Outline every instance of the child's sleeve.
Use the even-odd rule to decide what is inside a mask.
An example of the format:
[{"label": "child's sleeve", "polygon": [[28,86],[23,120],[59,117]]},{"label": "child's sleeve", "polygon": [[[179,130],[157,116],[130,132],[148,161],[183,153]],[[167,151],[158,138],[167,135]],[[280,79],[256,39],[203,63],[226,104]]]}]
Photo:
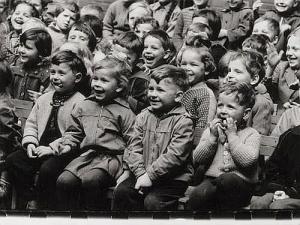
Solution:
[{"label": "child's sleeve", "polygon": [[241,12],[241,16],[239,20],[239,24],[237,28],[228,30],[228,41],[231,43],[235,43],[233,42],[239,41],[243,38],[245,38],[249,33],[250,35],[253,24],[253,13],[251,9],[246,9]]},{"label": "child's sleeve", "polygon": [[134,126],[133,135],[129,146],[125,149],[124,156],[124,160],[127,164],[136,177],[137,178],[142,175],[146,173],[146,171],[143,156],[143,139],[144,135],[143,128],[143,123],[144,117],[143,119],[143,114],[139,114],[136,119]]},{"label": "child's sleeve", "polygon": [[193,123],[191,119],[187,117],[183,117],[177,124],[173,129],[173,134],[167,148],[147,169],[147,173],[151,180],[155,182],[156,180],[178,173],[182,167],[188,163],[189,159],[191,159],[192,150],[193,150],[192,146],[193,136]]},{"label": "child's sleeve", "polygon": [[240,137],[236,135],[228,135],[228,143],[231,155],[232,158],[236,166],[244,169],[253,167],[257,162],[259,154],[260,141],[261,137],[259,133],[250,127],[249,129],[252,129],[252,132],[248,134],[246,139],[243,142]]},{"label": "child's sleeve", "polygon": [[110,40],[113,36],[113,22],[115,15],[114,16],[113,6],[115,5],[111,5],[107,10],[104,17],[103,22],[103,37],[108,40]]},{"label": "child's sleeve", "polygon": [[175,48],[176,46],[177,51],[181,48],[183,41],[184,37],[183,36],[183,32],[184,22],[183,13],[181,12],[178,17],[174,30],[174,33],[172,38]]},{"label": "child's sleeve", "polygon": [[216,153],[218,145],[218,141],[214,142],[211,142],[209,136],[210,138],[210,128],[207,128],[203,133],[199,143],[195,150],[193,152],[193,160],[194,164],[202,164],[202,165],[206,164],[212,159],[213,159]]},{"label": "child's sleeve", "polygon": [[37,115],[40,105],[39,107],[39,102],[37,101],[31,111],[26,121],[24,129],[22,142],[22,146],[26,149],[28,144],[34,144],[35,146],[39,146],[38,133]]}]

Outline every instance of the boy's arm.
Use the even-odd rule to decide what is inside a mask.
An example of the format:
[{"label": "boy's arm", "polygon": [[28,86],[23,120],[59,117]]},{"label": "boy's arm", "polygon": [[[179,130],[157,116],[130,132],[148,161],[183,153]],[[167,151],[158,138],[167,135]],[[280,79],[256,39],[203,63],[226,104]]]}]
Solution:
[{"label": "boy's arm", "polygon": [[239,136],[233,133],[231,133],[227,136],[229,148],[230,150],[231,156],[236,165],[241,168],[248,168],[254,166],[257,162],[259,154],[260,141],[261,135],[257,132],[253,132],[249,134],[248,134],[247,138],[243,143]]},{"label": "boy's arm", "polygon": [[180,15],[181,9],[177,6],[176,6],[170,18],[168,23],[168,27],[166,31],[170,37],[171,39],[173,36],[174,32],[177,22],[178,18]]},{"label": "boy's arm", "polygon": [[233,29],[227,31],[228,39],[229,42],[232,43],[238,41],[242,38],[246,37],[251,31],[253,23],[253,14],[252,10],[245,9],[241,14],[241,17],[239,21],[239,24],[237,28]]},{"label": "boy's arm", "polygon": [[143,128],[142,124],[144,119],[142,114],[139,114],[137,117],[134,125],[134,129],[132,138],[129,145],[125,150],[124,155],[124,160],[130,169],[134,174],[137,178],[146,173],[146,172],[143,155],[143,139],[144,135]]},{"label": "boy's arm", "polygon": [[38,135],[37,113],[39,109],[39,104],[40,103],[36,102],[29,115],[27,119],[25,124],[22,142],[22,146],[26,149],[27,145],[30,144],[34,144],[35,146],[39,146]]},{"label": "boy's arm", "polygon": [[184,36],[183,32],[184,22],[182,11],[181,12],[179,15],[175,26],[173,35],[172,40],[174,44],[175,48],[176,46],[177,51],[181,48],[183,41]]},{"label": "boy's arm", "polygon": [[152,165],[147,168],[147,173],[151,181],[155,181],[163,177],[168,177],[168,175],[176,174],[176,172],[180,171],[181,167],[185,165],[188,161],[191,156],[192,151],[193,129],[193,123],[191,119],[184,117],[177,124],[173,129],[173,135],[166,150],[152,163]]},{"label": "boy's arm", "polygon": [[103,37],[108,40],[110,40],[113,36],[113,22],[115,17],[114,12],[114,4],[109,6],[107,10],[104,17],[103,22]]}]

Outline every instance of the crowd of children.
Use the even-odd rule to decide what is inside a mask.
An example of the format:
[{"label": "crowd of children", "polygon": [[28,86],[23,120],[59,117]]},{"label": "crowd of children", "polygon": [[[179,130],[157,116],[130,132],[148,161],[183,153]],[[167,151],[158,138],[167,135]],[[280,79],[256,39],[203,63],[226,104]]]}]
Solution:
[{"label": "crowd of children", "polygon": [[[186,206],[191,210],[233,210],[249,205],[254,209],[300,208],[299,154],[300,96],[300,0],[274,0],[274,11],[260,12],[261,1],[256,1],[251,8],[246,0],[227,0],[223,10],[219,11],[210,6],[208,0],[193,0],[193,6],[181,9],[177,0],[158,0],[151,4],[145,0],[117,0],[110,4],[106,12],[95,2],[79,7],[76,0],[16,0],[10,1],[0,1],[0,201],[7,201],[13,186],[17,194],[17,209],[68,210],[177,210],[178,199],[183,196],[188,186],[195,185]],[[278,146],[266,165],[266,177],[258,191],[258,160],[261,135],[280,136]],[[14,111],[13,99],[32,101],[34,105],[22,130]],[[273,131],[270,125],[275,103],[283,114]],[[110,187],[114,187],[112,201],[108,202],[105,195]]]}]

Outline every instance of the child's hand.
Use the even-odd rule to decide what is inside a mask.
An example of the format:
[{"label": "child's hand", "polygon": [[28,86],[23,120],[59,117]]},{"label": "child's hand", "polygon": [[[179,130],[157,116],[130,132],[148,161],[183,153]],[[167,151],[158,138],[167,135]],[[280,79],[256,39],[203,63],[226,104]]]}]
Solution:
[{"label": "child's hand", "polygon": [[45,156],[54,155],[54,154],[53,150],[49,147],[44,146],[40,146],[38,147],[37,147],[35,151],[38,157],[40,158]]},{"label": "child's hand", "polygon": [[117,186],[125,180],[130,176],[130,171],[128,170],[124,170],[121,176],[117,179],[116,183],[116,187]]},{"label": "child's hand", "polygon": [[32,102],[36,102],[36,100],[43,94],[41,92],[37,92],[32,90],[27,90],[30,100],[34,101]]},{"label": "child's hand", "polygon": [[218,128],[220,128],[221,124],[221,119],[217,118],[216,118],[209,123],[210,133],[213,138],[217,139],[219,136]]},{"label": "child's hand", "polygon": [[135,185],[135,189],[139,190],[139,193],[144,194],[142,193],[141,192],[141,188],[147,187],[151,187],[152,186],[152,182],[147,173],[143,174],[145,175],[140,176],[137,180],[136,184]]},{"label": "child's hand", "polygon": [[273,200],[273,201],[285,199],[289,198],[289,196],[283,191],[277,191],[274,193]]},{"label": "child's hand", "polygon": [[67,145],[59,144],[58,149],[60,153],[60,154],[64,154],[70,152],[71,150],[71,146]]},{"label": "child's hand", "polygon": [[289,30],[291,30],[291,25],[287,24],[284,24],[280,25],[280,33],[283,33]]},{"label": "child's hand", "polygon": [[253,4],[252,7],[253,11],[254,11],[260,8],[263,4],[264,3],[260,0],[256,0]]},{"label": "child's hand", "polygon": [[283,104],[283,106],[286,110],[287,109],[294,107],[300,107],[300,104],[292,101],[290,99],[289,101]]},{"label": "child's hand", "polygon": [[232,134],[236,134],[237,132],[237,128],[236,121],[233,120],[233,118],[229,117],[226,120],[226,126],[224,131],[228,138],[228,135]]},{"label": "child's hand", "polygon": [[229,36],[228,35],[228,31],[225,29],[221,29],[219,33],[219,36],[217,37],[221,38]]},{"label": "child's hand", "polygon": [[36,148],[34,144],[28,144],[27,147],[27,154],[29,158],[36,158],[37,157],[36,152],[35,153]]},{"label": "child's hand", "polygon": [[284,53],[284,51],[282,50],[278,53],[276,48],[274,44],[272,43],[268,43],[267,46],[267,58],[268,66],[269,66],[274,70],[276,66],[277,66],[281,59]]}]

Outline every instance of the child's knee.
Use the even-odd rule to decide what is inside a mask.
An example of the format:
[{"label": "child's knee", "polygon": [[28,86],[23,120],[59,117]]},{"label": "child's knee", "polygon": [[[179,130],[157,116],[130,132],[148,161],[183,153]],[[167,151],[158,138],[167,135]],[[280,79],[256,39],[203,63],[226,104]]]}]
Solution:
[{"label": "child's knee", "polygon": [[71,173],[69,172],[63,172],[58,178],[56,182],[56,187],[61,190],[67,189],[71,189],[76,187],[80,185],[80,180]]},{"label": "child's knee", "polygon": [[144,206],[146,210],[162,210],[164,208],[163,205],[158,197],[153,194],[151,194],[151,193],[147,195],[144,200]]}]

